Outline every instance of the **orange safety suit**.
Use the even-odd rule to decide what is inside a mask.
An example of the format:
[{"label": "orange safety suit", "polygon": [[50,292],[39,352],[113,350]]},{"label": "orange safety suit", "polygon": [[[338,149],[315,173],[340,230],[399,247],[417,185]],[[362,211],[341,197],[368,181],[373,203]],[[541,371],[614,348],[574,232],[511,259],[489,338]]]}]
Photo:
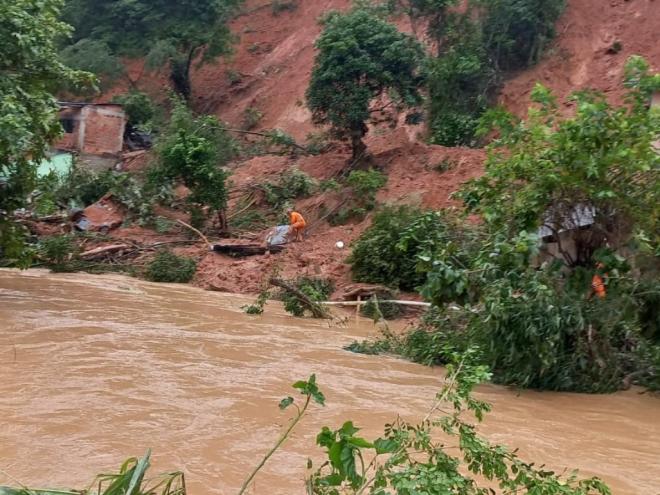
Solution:
[{"label": "orange safety suit", "polygon": [[292,211],[290,214],[290,225],[292,230],[296,235],[296,237],[300,237],[306,226],[306,222],[302,215],[298,212]]},{"label": "orange safety suit", "polygon": [[597,297],[602,299],[606,297],[606,291],[605,284],[603,278],[598,274],[594,274],[592,278],[592,282],[591,284],[593,292]]}]

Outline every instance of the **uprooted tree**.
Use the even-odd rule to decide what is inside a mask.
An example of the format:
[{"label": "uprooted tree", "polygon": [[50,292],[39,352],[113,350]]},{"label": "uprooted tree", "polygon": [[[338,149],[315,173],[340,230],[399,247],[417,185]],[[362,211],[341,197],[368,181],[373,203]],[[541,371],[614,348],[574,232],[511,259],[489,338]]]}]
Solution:
[{"label": "uprooted tree", "polygon": [[36,164],[44,157],[50,143],[57,138],[62,130],[58,118],[58,107],[53,94],[65,84],[80,86],[92,83],[92,74],[70,70],[58,60],[55,42],[69,33],[70,27],[58,19],[63,2],[59,0],[45,0],[36,3],[26,0],[0,3],[0,43],[2,50],[0,61],[0,257],[17,260],[24,257],[22,229],[10,219],[14,210],[23,206],[29,193],[33,190],[36,178]]},{"label": "uprooted tree", "polygon": [[423,79],[418,72],[420,62],[423,56],[423,49],[413,38],[402,33],[368,9],[357,8],[345,13],[333,12],[324,19],[324,30],[316,43],[317,54],[307,95],[307,103],[312,113],[314,123],[321,125],[329,124],[335,136],[351,142],[353,162],[358,161],[367,153],[363,138],[367,132],[367,123],[373,115],[383,109],[370,107],[374,100],[390,99],[385,105],[395,104],[401,107],[413,107],[421,102],[420,87]]}]

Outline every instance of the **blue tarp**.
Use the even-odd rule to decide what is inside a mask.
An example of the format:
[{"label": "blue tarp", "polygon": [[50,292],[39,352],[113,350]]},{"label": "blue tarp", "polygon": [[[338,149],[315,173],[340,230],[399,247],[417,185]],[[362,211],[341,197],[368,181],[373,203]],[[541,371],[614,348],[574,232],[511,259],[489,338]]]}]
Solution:
[{"label": "blue tarp", "polygon": [[266,241],[268,246],[282,245],[287,243],[288,239],[289,227],[288,225],[281,225],[274,228],[268,235]]}]

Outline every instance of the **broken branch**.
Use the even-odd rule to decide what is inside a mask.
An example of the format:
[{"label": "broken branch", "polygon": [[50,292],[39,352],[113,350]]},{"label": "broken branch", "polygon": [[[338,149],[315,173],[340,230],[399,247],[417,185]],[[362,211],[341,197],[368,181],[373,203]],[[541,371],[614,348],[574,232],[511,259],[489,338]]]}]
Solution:
[{"label": "broken branch", "polygon": [[211,249],[212,245],[204,234],[197,229],[186,223],[181,220],[177,219],[176,222],[194,232],[205,242],[209,249]]},{"label": "broken branch", "polygon": [[299,301],[303,305],[311,312],[313,317],[318,318],[331,319],[332,317],[330,313],[318,303],[314,301],[301,291],[292,285],[281,279],[272,276],[269,280],[270,284],[281,288],[294,295]]}]

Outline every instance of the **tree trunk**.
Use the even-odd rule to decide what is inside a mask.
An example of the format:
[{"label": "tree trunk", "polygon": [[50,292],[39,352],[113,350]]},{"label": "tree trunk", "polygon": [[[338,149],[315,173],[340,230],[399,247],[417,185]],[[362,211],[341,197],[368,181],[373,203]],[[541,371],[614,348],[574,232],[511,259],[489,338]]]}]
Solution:
[{"label": "tree trunk", "polygon": [[281,279],[272,276],[269,280],[270,284],[284,289],[295,296],[303,306],[311,312],[314,318],[322,318],[329,319],[333,317],[321,304],[311,299],[305,294],[289,283]]},{"label": "tree trunk", "polygon": [[361,123],[361,127],[351,130],[351,135],[352,161],[353,165],[357,164],[365,158],[367,154],[367,147],[364,143],[362,138],[366,135],[367,129],[367,124]]},{"label": "tree trunk", "polygon": [[226,210],[222,209],[217,211],[217,218],[220,232],[223,233],[227,232],[228,228],[228,223],[227,219]]},{"label": "tree trunk", "polygon": [[190,77],[190,70],[196,50],[196,48],[191,48],[185,58],[181,57],[173,58],[170,62],[170,79],[173,85],[175,91],[187,101],[189,101],[192,94],[192,91]]}]

